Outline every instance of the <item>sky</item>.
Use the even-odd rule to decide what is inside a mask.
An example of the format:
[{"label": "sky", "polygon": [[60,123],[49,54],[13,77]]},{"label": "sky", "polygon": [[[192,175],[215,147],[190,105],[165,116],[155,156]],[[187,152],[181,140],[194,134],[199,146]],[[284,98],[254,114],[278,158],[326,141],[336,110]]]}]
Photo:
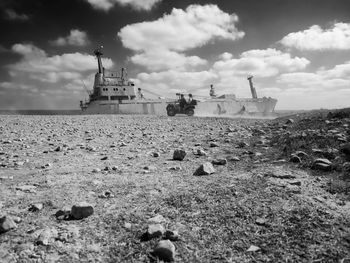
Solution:
[{"label": "sky", "polygon": [[209,96],[209,86],[213,83],[217,94],[234,94],[241,99],[251,96],[247,77],[251,75],[259,97],[272,97],[278,99],[276,110],[291,110],[350,107],[350,0],[154,0],[0,0],[0,109],[79,109],[79,101],[88,98],[86,89],[92,89],[94,75],[97,70],[97,61],[93,54],[95,48],[103,46],[103,66],[109,70],[118,71],[123,67],[127,68],[129,78],[148,95],[147,91],[166,97],[175,97],[175,92],[185,92],[200,96]]}]

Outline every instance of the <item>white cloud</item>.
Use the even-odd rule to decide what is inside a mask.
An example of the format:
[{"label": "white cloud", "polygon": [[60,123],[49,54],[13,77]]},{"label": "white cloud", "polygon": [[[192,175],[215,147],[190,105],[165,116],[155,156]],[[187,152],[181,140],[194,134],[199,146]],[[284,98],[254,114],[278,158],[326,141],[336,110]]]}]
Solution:
[{"label": "white cloud", "polygon": [[238,17],[234,14],[228,14],[222,11],[215,5],[207,5],[203,6],[197,5],[192,5],[183,10],[174,8],[170,14],[164,16],[156,21],[136,23],[122,28],[118,35],[121,39],[124,46],[136,51],[146,51],[162,49],[177,51],[184,51],[193,48],[202,46],[206,44],[211,40],[217,38],[235,40],[243,37],[244,33],[237,30],[234,23],[238,22]]},{"label": "white cloud", "polygon": [[27,91],[36,92],[39,90],[32,85],[29,85],[20,83],[6,82],[1,82],[0,85],[1,88],[9,90],[23,90]]},{"label": "white cloud", "polygon": [[167,14],[155,21],[132,24],[122,28],[118,34],[124,46],[139,53],[131,57],[131,61],[144,66],[151,70],[184,69],[204,65],[206,61],[196,56],[187,57],[183,52],[194,48],[200,47],[216,39],[225,39],[233,41],[243,37],[245,33],[238,31],[235,24],[239,21],[237,15],[233,14],[228,14],[219,9],[216,5],[207,5],[203,6],[197,5],[191,5],[184,10],[174,8],[170,14]]},{"label": "white cloud", "polygon": [[309,29],[302,31],[290,33],[281,40],[280,39],[280,43],[287,47],[293,47],[302,50],[346,50],[350,49],[350,23],[335,23],[332,28],[328,29],[323,29],[318,25],[312,25]]},{"label": "white cloud", "polygon": [[225,61],[229,60],[233,58],[233,55],[231,53],[226,52],[222,53],[219,57],[221,60]]},{"label": "white cloud", "polygon": [[[88,88],[91,89],[94,77],[92,72],[96,72],[97,66],[97,62],[94,57],[86,54],[74,53],[50,56],[43,50],[31,44],[16,44],[12,46],[12,51],[22,56],[19,62],[7,66],[11,80],[7,82],[0,82],[0,92],[5,91],[8,99],[0,98],[0,104],[8,107],[21,108],[50,108],[57,109],[78,108],[78,101],[87,96],[82,81],[83,79]],[[108,68],[114,65],[110,59],[103,59],[104,66]],[[45,99],[40,98],[45,95]]]},{"label": "white cloud", "polygon": [[[43,82],[48,82],[55,83],[62,79],[70,80],[79,77],[80,73],[93,70],[97,68],[97,63],[94,56],[80,53],[70,53],[61,55],[49,56],[42,50],[31,44],[16,44],[11,48],[14,52],[22,55],[22,60],[9,66],[11,76],[16,76],[26,74],[28,78],[39,80]],[[110,59],[104,58],[103,63],[106,68],[110,68],[114,63]]]},{"label": "white cloud", "polygon": [[5,17],[8,21],[9,20],[15,21],[13,20],[21,21],[25,21],[29,20],[29,16],[25,14],[19,14],[13,10],[11,9],[6,9],[5,12]]},{"label": "white cloud", "polygon": [[172,51],[166,50],[160,50],[155,52],[151,51],[152,52],[142,53],[138,54],[131,57],[131,61],[136,64],[144,66],[153,71],[157,71],[161,70],[170,69],[184,70],[190,68],[196,67],[202,65],[206,65],[207,61],[196,56],[187,56],[183,54]]},{"label": "white cloud", "polygon": [[149,11],[150,10],[158,3],[162,1],[163,0],[84,0],[91,4],[94,8],[101,10],[107,11],[114,7],[117,3],[118,4],[122,6],[130,6],[136,10],[140,11],[143,10]]},{"label": "white cloud", "polygon": [[300,88],[315,89],[315,91],[319,92],[327,90],[334,90],[338,89],[347,88],[350,86],[350,61],[343,64],[337,65],[330,69],[322,69],[315,72],[316,73],[299,72],[283,74],[277,79],[278,83],[285,85],[285,88],[293,88],[297,87]]},{"label": "white cloud", "polygon": [[230,55],[229,53],[225,53],[219,57],[223,60],[216,62],[213,66],[213,70],[217,72],[221,77],[230,76],[246,76],[251,74],[258,77],[268,77],[275,76],[283,72],[291,72],[301,70],[305,68],[310,62],[306,59],[297,57],[292,58],[289,53],[284,53],[278,50],[269,48],[265,50],[252,50],[244,52],[241,54],[240,58],[233,58],[229,59]]},{"label": "white cloud", "polygon": [[208,71],[192,72],[185,72],[170,70],[166,71],[149,73],[141,73],[137,75],[137,82],[141,88],[144,88],[158,94],[171,96],[174,97],[175,92],[185,92],[183,91],[192,92],[204,88],[205,86],[207,90],[210,84],[217,79],[217,75],[213,73]]},{"label": "white cloud", "polygon": [[86,32],[75,29],[72,29],[69,35],[65,37],[60,37],[57,39],[53,41],[50,41],[52,45],[61,46],[71,45],[74,46],[84,46],[88,44],[89,42],[88,36],[87,36]]}]

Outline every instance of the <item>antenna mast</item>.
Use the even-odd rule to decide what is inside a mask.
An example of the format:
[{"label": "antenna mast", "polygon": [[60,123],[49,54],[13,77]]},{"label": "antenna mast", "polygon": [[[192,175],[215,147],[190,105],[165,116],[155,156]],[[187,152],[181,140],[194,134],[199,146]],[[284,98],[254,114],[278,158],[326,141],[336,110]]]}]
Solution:
[{"label": "antenna mast", "polygon": [[248,78],[247,78],[249,82],[250,86],[250,88],[252,96],[253,99],[257,99],[258,98],[257,95],[255,87],[254,88],[252,80],[253,76],[248,76]]},{"label": "antenna mast", "polygon": [[101,57],[103,55],[102,51],[103,47],[102,45],[101,47],[95,50],[94,53],[97,58],[98,62],[98,73],[102,74],[103,72],[103,67]]}]

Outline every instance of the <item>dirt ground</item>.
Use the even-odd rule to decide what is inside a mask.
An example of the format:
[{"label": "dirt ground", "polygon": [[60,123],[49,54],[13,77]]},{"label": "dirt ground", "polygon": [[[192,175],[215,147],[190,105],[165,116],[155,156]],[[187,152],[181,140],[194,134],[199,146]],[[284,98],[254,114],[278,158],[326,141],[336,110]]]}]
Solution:
[{"label": "dirt ground", "polygon": [[[4,115],[0,117],[0,215],[12,218],[16,223],[16,227],[0,235],[0,262],[158,262],[152,251],[162,237],[145,240],[141,239],[150,224],[149,219],[161,214],[164,219],[161,223],[165,229],[178,231],[179,239],[175,242],[175,262],[350,262],[350,190],[346,151],[344,155],[341,149],[350,141],[350,117],[323,115],[299,116],[290,121],[285,118],[277,120],[245,120],[241,119],[105,115],[77,116],[28,116]],[[62,219],[55,214],[60,210],[69,211],[72,206],[85,201],[93,206],[94,214],[80,220]],[[214,163],[215,173],[202,176],[193,176],[197,168],[206,161]],[[324,172],[312,168],[314,159],[327,158],[332,164]],[[183,161],[172,160],[175,149],[185,149],[186,155]],[[305,153],[298,163],[290,162],[290,157],[299,150]]]}]

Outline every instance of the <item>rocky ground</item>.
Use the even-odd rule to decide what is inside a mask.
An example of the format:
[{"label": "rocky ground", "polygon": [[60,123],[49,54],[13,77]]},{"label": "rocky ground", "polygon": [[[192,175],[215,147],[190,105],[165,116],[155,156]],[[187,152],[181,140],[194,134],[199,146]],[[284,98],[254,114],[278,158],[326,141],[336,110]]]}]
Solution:
[{"label": "rocky ground", "polygon": [[0,262],[156,262],[160,260],[185,262],[350,262],[350,111],[332,112],[317,112],[273,120],[242,120],[207,118],[102,115],[96,116],[0,116]]}]

